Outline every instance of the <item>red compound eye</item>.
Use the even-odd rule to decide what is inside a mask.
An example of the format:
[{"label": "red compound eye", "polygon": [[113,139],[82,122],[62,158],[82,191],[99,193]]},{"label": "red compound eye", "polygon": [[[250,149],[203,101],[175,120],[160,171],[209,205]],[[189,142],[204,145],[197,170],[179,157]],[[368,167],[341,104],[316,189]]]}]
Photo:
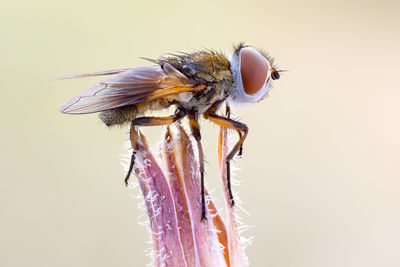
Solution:
[{"label": "red compound eye", "polygon": [[269,69],[267,62],[264,56],[254,49],[249,47],[245,47],[240,50],[240,54],[241,64],[240,69],[242,81],[243,86],[246,93],[250,95],[256,94],[259,90],[263,88],[264,84],[265,84]]}]

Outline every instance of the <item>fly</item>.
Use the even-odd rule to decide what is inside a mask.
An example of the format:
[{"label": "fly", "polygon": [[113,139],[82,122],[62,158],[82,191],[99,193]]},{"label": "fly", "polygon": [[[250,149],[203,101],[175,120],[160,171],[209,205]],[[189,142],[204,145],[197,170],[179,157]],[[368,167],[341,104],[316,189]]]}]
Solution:
[{"label": "fly", "polygon": [[[229,58],[220,53],[210,50],[187,53],[174,54],[154,60],[147,59],[155,65],[121,69],[64,77],[60,79],[109,75],[110,77],[103,80],[69,100],[59,108],[61,112],[69,114],[83,114],[100,112],[98,117],[109,127],[129,123],[131,127],[130,133],[132,138],[137,134],[137,127],[168,125],[188,116],[190,129],[198,147],[199,155],[199,168],[201,180],[201,191],[202,219],[206,219],[204,184],[204,157],[201,142],[200,127],[198,121],[200,115],[221,127],[236,130],[239,134],[239,139],[226,158],[227,170],[227,183],[231,206],[235,205],[231,189],[230,176],[230,162],[237,152],[241,156],[243,143],[248,133],[248,126],[229,117],[230,105],[242,105],[255,103],[260,101],[268,94],[271,82],[280,78],[280,72],[274,64],[273,59],[263,52],[247,45],[240,44],[234,48],[234,52]],[[164,117],[142,116],[146,111],[166,109],[171,106],[176,106],[175,114]],[[134,146],[130,166],[125,181],[127,185],[135,162],[135,150],[138,148]],[[225,102],[227,106],[227,117],[215,114]]]}]

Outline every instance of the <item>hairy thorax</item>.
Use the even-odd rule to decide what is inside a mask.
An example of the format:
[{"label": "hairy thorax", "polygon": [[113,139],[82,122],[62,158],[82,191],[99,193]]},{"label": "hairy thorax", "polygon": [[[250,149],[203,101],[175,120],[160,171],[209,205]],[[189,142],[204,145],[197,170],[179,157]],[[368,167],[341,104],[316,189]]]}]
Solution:
[{"label": "hairy thorax", "polygon": [[173,57],[161,59],[157,62],[161,65],[167,62],[177,69],[190,79],[198,83],[206,83],[207,87],[203,90],[192,94],[190,101],[186,101],[180,100],[179,103],[182,107],[188,110],[194,110],[200,113],[205,112],[211,105],[220,100],[224,100],[229,93],[232,85],[232,74],[230,70],[230,61],[223,55],[213,51],[206,51],[204,52],[197,52],[190,54],[176,55]]}]

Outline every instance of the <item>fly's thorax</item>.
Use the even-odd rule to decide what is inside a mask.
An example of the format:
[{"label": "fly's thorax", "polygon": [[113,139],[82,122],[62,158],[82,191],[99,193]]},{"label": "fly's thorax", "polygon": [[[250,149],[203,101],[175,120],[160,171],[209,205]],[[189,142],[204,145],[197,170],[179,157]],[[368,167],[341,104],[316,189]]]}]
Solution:
[{"label": "fly's thorax", "polygon": [[232,75],[228,58],[223,55],[223,54],[211,51],[201,51],[189,54],[174,55],[171,57],[161,59],[157,62],[161,65],[168,63],[184,74],[185,76],[199,84],[207,84],[207,87],[200,91],[187,93],[181,93],[177,95],[169,96],[169,98],[174,100],[186,110],[195,110],[199,113],[203,113],[217,101],[224,100],[229,93],[229,91],[232,86]]},{"label": "fly's thorax", "polygon": [[227,81],[231,80],[230,62],[227,57],[220,53],[214,51],[210,51],[202,51],[190,53],[177,54],[167,58],[162,58],[157,62],[161,65],[168,63],[177,69],[190,79],[200,82],[216,83],[224,80]]}]

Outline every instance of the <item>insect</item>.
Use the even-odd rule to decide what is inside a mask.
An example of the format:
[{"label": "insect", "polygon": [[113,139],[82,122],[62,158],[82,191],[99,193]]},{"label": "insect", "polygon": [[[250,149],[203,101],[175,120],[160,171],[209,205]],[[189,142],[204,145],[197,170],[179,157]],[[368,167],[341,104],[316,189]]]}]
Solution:
[{"label": "insect", "polygon": [[[113,75],[72,98],[59,108],[61,112],[69,114],[83,114],[99,112],[100,119],[108,126],[118,125],[127,123],[131,123],[131,135],[135,134],[137,127],[146,126],[168,125],[188,116],[190,129],[198,147],[201,184],[202,219],[206,219],[204,184],[204,157],[201,142],[201,137],[198,119],[200,115],[219,126],[235,130],[239,133],[239,139],[226,158],[227,174],[227,182],[231,205],[235,205],[231,189],[230,176],[230,162],[236,153],[242,155],[242,145],[248,133],[248,126],[232,119],[227,115],[226,117],[215,114],[225,101],[228,111],[230,105],[241,105],[259,102],[268,94],[271,82],[280,78],[280,72],[274,64],[274,60],[263,52],[242,43],[234,47],[234,53],[228,58],[221,53],[209,50],[189,53],[170,54],[155,60],[149,59],[154,65],[122,69],[64,77],[59,79],[109,75]],[[176,111],[172,116],[162,117],[156,117],[142,116],[146,110],[161,110],[175,105]],[[135,159],[135,146],[125,181],[126,185],[133,169]]]}]

